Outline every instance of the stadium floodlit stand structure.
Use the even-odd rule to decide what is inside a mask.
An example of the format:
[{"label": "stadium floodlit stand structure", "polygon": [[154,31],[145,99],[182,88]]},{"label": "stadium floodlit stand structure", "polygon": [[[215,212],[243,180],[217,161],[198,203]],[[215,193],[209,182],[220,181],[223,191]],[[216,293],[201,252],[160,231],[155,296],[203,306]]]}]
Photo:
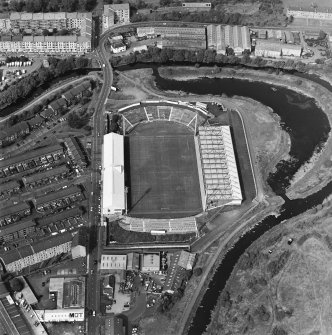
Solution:
[{"label": "stadium floodlit stand structure", "polygon": [[196,152],[199,167],[200,175],[200,180],[203,208],[205,210],[226,205],[240,205],[242,201],[242,194],[232,140],[232,138],[229,126],[201,126],[199,129],[199,136],[195,138]]},{"label": "stadium floodlit stand structure", "polygon": [[123,133],[125,134],[133,129],[135,125],[142,122],[163,121],[173,121],[184,125],[191,129],[196,133],[198,126],[204,123],[208,113],[205,109],[195,106],[185,102],[161,101],[144,101],[144,102],[133,104],[119,109],[119,113],[122,113],[123,123]]}]

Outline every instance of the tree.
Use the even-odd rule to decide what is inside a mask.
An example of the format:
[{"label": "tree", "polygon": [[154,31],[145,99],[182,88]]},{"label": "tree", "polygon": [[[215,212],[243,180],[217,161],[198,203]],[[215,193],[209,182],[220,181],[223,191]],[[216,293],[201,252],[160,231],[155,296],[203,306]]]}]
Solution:
[{"label": "tree", "polygon": [[202,272],[203,272],[201,267],[196,267],[198,268],[195,268],[193,272],[196,277],[197,277],[201,276]]},{"label": "tree", "polygon": [[24,289],[24,284],[21,279],[17,278],[13,278],[10,282],[11,288],[12,288],[14,292],[18,292],[22,291],[23,287]]},{"label": "tree", "polygon": [[45,28],[42,32],[43,36],[48,36],[49,35],[49,31],[46,29]]}]

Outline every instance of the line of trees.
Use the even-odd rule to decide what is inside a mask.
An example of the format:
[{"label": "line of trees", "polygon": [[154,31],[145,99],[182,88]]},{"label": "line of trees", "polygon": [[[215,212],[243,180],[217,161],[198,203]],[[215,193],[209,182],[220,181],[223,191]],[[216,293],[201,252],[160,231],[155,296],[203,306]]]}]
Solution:
[{"label": "line of trees", "polygon": [[162,49],[155,47],[149,47],[147,51],[137,52],[128,55],[112,57],[111,62],[113,67],[138,63],[152,63],[163,64],[172,62],[181,63],[196,64],[198,67],[200,64],[221,65],[243,65],[256,68],[263,67],[269,67],[279,69],[295,70],[301,72],[307,71],[306,64],[300,61],[295,61],[291,59],[285,60],[281,60],[274,62],[270,62],[267,60],[260,57],[251,58],[248,53],[245,53],[239,57],[233,54],[232,50],[228,50],[228,55],[217,54],[215,50],[208,49],[206,50],[184,50]]},{"label": "line of trees", "polygon": [[[154,12],[150,14],[136,14],[131,18],[131,22],[152,21],[177,21],[190,22],[213,23],[220,24],[241,25],[260,26],[285,25],[288,21],[288,19],[283,12],[284,10],[282,0],[261,0],[259,8],[256,12],[249,14],[241,12],[232,12],[225,9],[228,3],[231,5],[238,3],[243,3],[243,1],[237,0],[216,0],[212,2],[212,9],[209,11],[203,11],[189,12],[180,10],[169,12]],[[168,0],[162,0],[160,4],[162,6],[175,6],[179,5],[178,3]],[[142,0],[139,8],[143,8]],[[253,1],[248,2],[252,3]]]},{"label": "line of trees", "polygon": [[8,10],[10,11],[25,12],[23,11],[30,12],[63,12],[86,11],[90,11],[96,6],[97,0],[11,0],[9,3]]},{"label": "line of trees", "polygon": [[71,57],[64,59],[60,59],[53,57],[48,58],[50,66],[49,68],[42,67],[28,75],[22,78],[21,80],[14,84],[9,86],[9,87],[0,93],[0,109],[3,109],[23,99],[28,97],[36,88],[48,82],[53,79],[61,76],[67,73],[72,70],[77,69],[85,68],[91,66],[89,59],[82,57],[74,58],[76,57]]}]

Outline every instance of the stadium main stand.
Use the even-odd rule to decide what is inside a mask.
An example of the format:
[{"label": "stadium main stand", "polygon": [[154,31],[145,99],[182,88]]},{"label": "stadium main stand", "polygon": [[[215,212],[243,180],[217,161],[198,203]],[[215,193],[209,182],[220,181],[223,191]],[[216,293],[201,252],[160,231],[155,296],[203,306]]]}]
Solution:
[{"label": "stadium main stand", "polygon": [[181,234],[190,233],[194,232],[197,233],[197,228],[196,221],[195,217],[189,217],[174,219],[146,219],[136,218],[125,216],[120,223],[121,227],[126,230],[138,232],[164,231],[165,231],[169,234]]}]

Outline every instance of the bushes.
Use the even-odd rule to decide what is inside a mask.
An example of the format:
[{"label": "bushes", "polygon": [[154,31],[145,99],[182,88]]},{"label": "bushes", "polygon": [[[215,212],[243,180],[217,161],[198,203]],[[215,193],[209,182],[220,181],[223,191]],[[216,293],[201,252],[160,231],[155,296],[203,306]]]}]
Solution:
[{"label": "bushes", "polygon": [[267,266],[267,270],[270,274],[272,278],[273,277],[277,275],[280,272],[287,262],[290,256],[291,252],[288,250],[285,251],[279,255],[277,259],[270,262]]},{"label": "bushes", "polygon": [[64,59],[58,59],[50,56],[49,60],[50,64],[50,68],[41,68],[24,77],[18,82],[10,86],[5,90],[0,93],[0,110],[19,101],[27,97],[33,92],[35,88],[44,84],[57,77],[65,74],[74,69],[83,68],[89,66],[89,60],[85,58],[81,57],[77,58],[71,57]]}]

